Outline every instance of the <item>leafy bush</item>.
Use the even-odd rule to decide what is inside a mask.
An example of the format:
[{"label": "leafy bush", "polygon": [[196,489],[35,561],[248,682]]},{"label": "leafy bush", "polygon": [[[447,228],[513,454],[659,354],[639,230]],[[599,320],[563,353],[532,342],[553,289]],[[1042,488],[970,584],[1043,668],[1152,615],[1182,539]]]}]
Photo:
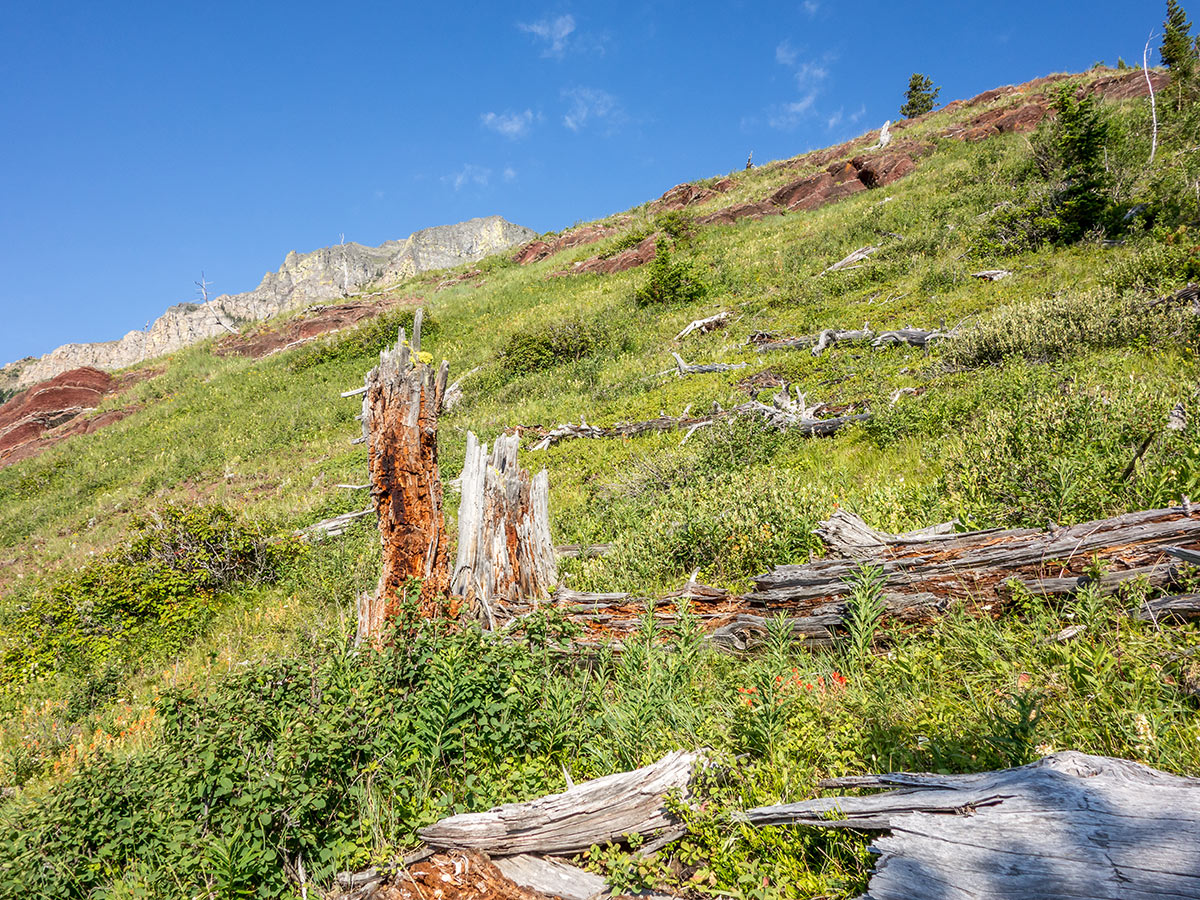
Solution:
[{"label": "leafy bush", "polygon": [[1111,267],[1106,277],[1107,283],[1116,291],[1139,291],[1153,293],[1168,291],[1189,281],[1200,280],[1200,234],[1182,225],[1175,231],[1166,233],[1161,240],[1146,241]]},{"label": "leafy bush", "polygon": [[637,306],[668,305],[691,303],[702,298],[707,294],[707,287],[695,267],[687,261],[673,259],[667,241],[661,239],[657,245],[655,257],[649,266],[647,281],[633,293]]},{"label": "leafy bush", "polygon": [[147,653],[175,651],[201,632],[208,623],[218,603],[219,594],[235,585],[269,581],[278,576],[283,565],[300,551],[294,541],[270,542],[261,526],[241,522],[229,509],[216,506],[170,506],[134,522],[134,536],[126,546],[97,558],[76,571],[50,579],[36,586],[25,603],[9,608],[0,620],[0,685],[12,685],[57,672],[79,681],[75,703],[86,711],[98,697],[114,689],[123,675]]},{"label": "leafy bush", "polygon": [[530,327],[513,334],[500,351],[499,358],[504,370],[516,376],[542,371],[561,364],[581,360],[594,354],[606,341],[606,332],[599,324],[578,319],[570,319],[544,325]]},{"label": "leafy bush", "polygon": [[663,213],[655,218],[654,223],[657,229],[677,241],[689,239],[697,229],[694,217],[682,210],[672,210]]},{"label": "leafy bush", "polygon": [[[396,342],[399,328],[403,327],[410,338],[412,334],[416,307],[404,306],[391,309],[358,325],[349,331],[315,342],[292,352],[287,363],[291,371],[300,371],[330,362],[360,359],[369,360],[377,357],[380,351]],[[433,317],[426,313],[422,326],[422,342],[435,337],[439,330],[439,325]]]},{"label": "leafy bush", "polygon": [[[1200,449],[1182,433],[1165,430],[1167,412],[1175,401],[1150,385],[1128,382],[1115,389],[1083,384],[1053,372],[1014,370],[1006,374],[1008,397],[993,394],[948,443],[943,487],[947,511],[979,526],[1069,524],[1136,508],[1152,508],[1175,502],[1180,495],[1200,491]],[[1128,468],[1147,436],[1154,437],[1138,465]]]},{"label": "leafy bush", "polygon": [[1010,356],[1019,356],[1032,360],[1052,360],[1088,350],[1127,345],[1138,340],[1162,341],[1195,335],[1194,318],[1166,305],[1149,307],[1146,301],[1132,294],[1115,295],[1111,292],[1064,292],[1027,304],[1001,307],[988,317],[945,344],[945,354],[951,362],[968,366],[999,362]]}]

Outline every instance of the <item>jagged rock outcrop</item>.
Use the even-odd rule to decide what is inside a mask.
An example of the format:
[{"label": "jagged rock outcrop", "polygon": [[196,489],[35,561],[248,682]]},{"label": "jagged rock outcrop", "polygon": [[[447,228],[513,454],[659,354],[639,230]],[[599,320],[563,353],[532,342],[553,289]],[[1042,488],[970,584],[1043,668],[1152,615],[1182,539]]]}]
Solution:
[{"label": "jagged rock outcrop", "polygon": [[[93,368],[78,368],[61,374],[50,380],[22,391],[0,406],[0,467],[37,454],[51,443],[63,438],[57,430],[52,439],[47,437],[48,433],[97,408],[103,397],[119,388],[119,382],[108,374]],[[74,428],[71,433],[94,430],[89,428]],[[109,414],[103,424],[116,420]]]},{"label": "jagged rock outcrop", "polygon": [[403,241],[388,241],[376,248],[348,242],[303,254],[290,252],[277,272],[267,274],[255,291],[217,297],[204,304],[182,303],[171,307],[145,331],[132,331],[117,341],[66,344],[39,358],[29,358],[0,368],[0,388],[25,388],[80,366],[114,370],[174,351],[205,338],[233,332],[239,322],[261,321],[286,310],[336,299],[378,281],[396,280],[422,272],[471,262],[529,241],[537,233],[496,216],[419,230]]}]

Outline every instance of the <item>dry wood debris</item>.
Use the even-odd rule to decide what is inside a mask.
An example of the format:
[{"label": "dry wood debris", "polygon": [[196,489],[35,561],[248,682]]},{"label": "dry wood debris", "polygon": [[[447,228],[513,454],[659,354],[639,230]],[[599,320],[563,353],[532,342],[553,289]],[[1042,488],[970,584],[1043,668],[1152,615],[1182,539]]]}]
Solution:
[{"label": "dry wood debris", "polygon": [[1200,898],[1200,779],[1178,777],[1129,761],[1066,751],[1019,768],[968,775],[901,774],[840,778],[821,784],[830,788],[896,788],[881,794],[827,798],[751,810],[746,816],[752,825],[800,824],[826,828],[891,831],[873,842],[872,850],[879,855],[866,897],[876,900],[976,900],[1002,897],[1006,900],[1136,900],[1168,897],[1180,900]]},{"label": "dry wood debris", "polygon": [[730,316],[730,312],[724,311],[709,317],[693,321],[676,335],[674,340],[678,341],[692,333],[706,334],[726,324]]},{"label": "dry wood debris", "polygon": [[565,854],[581,852],[596,844],[619,841],[631,834],[659,837],[666,833],[682,834],[677,819],[666,809],[665,794],[676,790],[684,800],[693,770],[703,757],[703,753],[675,751],[648,767],[589,780],[560,793],[523,803],[506,804],[483,813],[469,813],[448,817],[420,831],[420,838],[433,848],[479,849],[495,855],[512,855],[528,853]]}]

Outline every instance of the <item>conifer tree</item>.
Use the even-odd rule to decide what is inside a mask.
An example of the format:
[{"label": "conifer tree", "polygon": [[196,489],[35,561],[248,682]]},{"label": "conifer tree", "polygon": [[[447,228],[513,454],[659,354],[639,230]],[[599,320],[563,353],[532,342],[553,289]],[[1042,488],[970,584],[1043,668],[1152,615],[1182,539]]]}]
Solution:
[{"label": "conifer tree", "polygon": [[931,79],[921,73],[912,73],[906,95],[906,101],[900,110],[900,115],[906,118],[912,118],[931,111],[940,92],[940,87],[935,87]]},{"label": "conifer tree", "polygon": [[1182,106],[1185,99],[1191,92],[1195,84],[1200,54],[1200,48],[1190,33],[1191,25],[1183,9],[1176,0],[1167,0],[1167,14],[1163,25],[1164,31],[1160,49],[1160,55],[1163,63],[1170,72],[1176,100],[1177,108]]}]

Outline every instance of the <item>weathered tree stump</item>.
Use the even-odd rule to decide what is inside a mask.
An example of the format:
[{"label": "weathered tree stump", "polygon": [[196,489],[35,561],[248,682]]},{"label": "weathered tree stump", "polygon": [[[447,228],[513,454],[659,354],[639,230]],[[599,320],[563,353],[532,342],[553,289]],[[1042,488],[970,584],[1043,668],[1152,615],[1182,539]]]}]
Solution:
[{"label": "weathered tree stump", "polygon": [[489,626],[495,628],[494,604],[525,599],[548,599],[557,581],[556,551],[550,537],[548,476],[545,470],[532,477],[518,465],[519,435],[498,436],[489,457],[487,444],[481,444],[473,433],[468,434],[458,521],[459,530],[457,559],[450,591],[480,609]]},{"label": "weathered tree stump", "polygon": [[367,375],[362,418],[363,436],[368,445],[368,466],[372,503],[378,515],[382,557],[382,572],[375,594],[359,597],[356,643],[377,643],[385,621],[396,613],[404,592],[412,579],[422,580],[419,599],[421,615],[434,615],[436,598],[448,589],[448,548],[443,515],[443,492],[438,469],[437,422],[449,369],[445,360],[437,370],[420,359],[420,331],[422,312],[417,311],[412,342],[407,342],[402,327],[395,347],[381,351],[379,365]]}]

